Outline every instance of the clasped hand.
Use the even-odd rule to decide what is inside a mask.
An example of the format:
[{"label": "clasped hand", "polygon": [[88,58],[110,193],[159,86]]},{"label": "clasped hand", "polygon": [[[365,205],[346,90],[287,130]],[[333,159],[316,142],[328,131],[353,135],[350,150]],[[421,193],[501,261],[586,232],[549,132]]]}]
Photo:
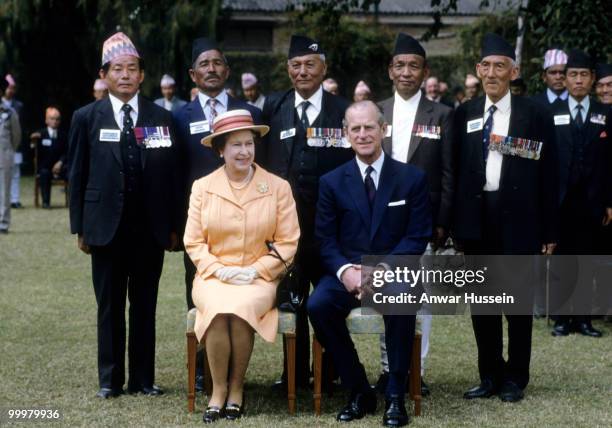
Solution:
[{"label": "clasped hand", "polygon": [[247,285],[252,283],[255,279],[259,277],[257,270],[251,266],[247,267],[229,266],[224,266],[224,267],[217,269],[214,274],[217,278],[223,282],[235,285]]}]

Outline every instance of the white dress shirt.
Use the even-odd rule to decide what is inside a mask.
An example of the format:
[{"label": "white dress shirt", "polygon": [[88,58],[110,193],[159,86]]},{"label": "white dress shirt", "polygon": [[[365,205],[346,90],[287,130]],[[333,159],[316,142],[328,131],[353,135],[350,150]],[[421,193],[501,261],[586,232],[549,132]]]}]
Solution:
[{"label": "white dress shirt", "polygon": [[550,104],[554,103],[557,99],[558,98],[559,98],[563,101],[565,101],[568,97],[568,92],[569,91],[565,90],[559,95],[558,95],[549,88],[547,88],[546,95],[547,93],[548,100]]},{"label": "white dress shirt", "polygon": [[57,129],[54,129],[50,127],[47,127],[47,131],[50,139],[56,139],[57,137]]},{"label": "white dress shirt", "polygon": [[136,126],[138,115],[138,93],[131,99],[126,103],[120,100],[116,97],[109,93],[109,99],[111,103],[114,115],[115,120],[121,131],[123,131],[123,124],[124,112],[121,110],[124,104],[129,104],[132,109],[130,113],[134,126]]},{"label": "white dress shirt", "polygon": [[248,101],[247,102],[247,103],[256,107],[262,110],[265,102],[265,96],[261,94],[260,94],[258,98],[254,102]]},{"label": "white dress shirt", "polygon": [[569,95],[568,100],[568,104],[571,116],[575,120],[578,112],[577,105],[579,104],[583,106],[581,113],[582,119],[585,124],[590,106],[590,101],[589,96],[586,96],[579,102]]},{"label": "white dress shirt", "polygon": [[173,103],[171,99],[170,101],[164,98],[163,100],[164,106],[164,107],[167,111],[171,111],[172,109],[172,107]]},{"label": "white dress shirt", "polygon": [[[208,101],[211,97],[199,91],[198,96],[199,101],[202,108],[205,116],[209,123],[212,129],[213,120],[210,107]],[[222,113],[226,112],[228,108],[228,96],[224,89],[218,95],[214,97],[217,102],[215,108],[216,113],[217,111],[217,116]]]},{"label": "white dress shirt", "polygon": [[[379,180],[385,157],[384,152],[382,152],[378,159],[371,164],[373,170],[370,175],[373,180],[376,189],[378,189]],[[366,170],[370,165],[366,164],[357,157],[355,157],[356,162],[359,169],[365,186]],[[336,274],[338,279],[342,282],[341,277],[345,270],[354,265],[349,263],[344,265],[339,268]]]},{"label": "white dress shirt", "polygon": [[304,101],[309,101],[310,103],[306,110],[306,113],[308,118],[309,124],[313,124],[316,119],[321,111],[323,90],[321,85],[314,94],[309,98],[305,99],[295,90],[295,101],[294,105],[297,110],[298,115],[301,121],[302,107],[299,105]]},{"label": "white dress shirt", "polygon": [[[511,110],[511,95],[509,90],[497,103],[493,103],[487,95],[484,110],[483,123],[486,123],[489,116],[488,111],[489,107],[494,104],[497,108],[493,114],[493,125],[491,133],[502,136],[508,136]],[[499,186],[503,159],[503,155],[498,151],[489,151],[486,164],[486,182],[484,187],[484,191],[495,191],[499,190]]]},{"label": "white dress shirt", "polygon": [[392,132],[392,158],[405,164],[408,160],[408,156],[412,133],[417,110],[422,94],[420,90],[408,100],[404,100],[396,91],[394,97]]}]

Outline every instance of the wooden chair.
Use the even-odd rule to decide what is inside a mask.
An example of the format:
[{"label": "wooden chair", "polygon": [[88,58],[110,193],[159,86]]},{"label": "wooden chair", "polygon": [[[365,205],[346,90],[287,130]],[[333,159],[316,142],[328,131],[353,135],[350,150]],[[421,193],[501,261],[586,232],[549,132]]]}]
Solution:
[{"label": "wooden chair", "polygon": [[[381,334],[385,332],[383,317],[379,314],[368,308],[357,308],[352,310],[346,320],[348,329],[351,334]],[[409,384],[409,397],[414,403],[414,416],[420,416],[421,412],[421,369],[420,365],[421,343],[421,336],[420,327],[417,321],[417,330],[415,334],[410,365]],[[322,366],[322,358],[323,348],[314,334],[312,347],[314,371],[314,390],[313,394],[315,415],[319,416],[321,412]]]},{"label": "wooden chair", "polygon": [[[296,402],[295,370],[296,358],[296,314],[279,311],[278,334],[283,334],[284,350],[285,358],[287,362],[287,394],[289,414],[295,414]],[[195,397],[196,353],[198,346],[202,347],[204,352],[204,384],[206,392],[210,395],[212,388],[212,381],[205,350],[202,344],[198,344],[194,330],[196,314],[196,308],[189,310],[187,317],[187,327],[186,331],[187,345],[187,359],[188,391],[187,398],[188,412],[193,412],[195,407]]]},{"label": "wooden chair", "polygon": [[[41,139],[37,137],[32,137],[30,141],[30,147],[34,150],[34,155],[33,160],[35,177],[34,190],[34,204],[37,209],[40,205],[40,185],[38,173],[38,141]],[[52,178],[51,183],[51,187],[55,186],[59,186],[63,187],[64,191],[65,199],[65,207],[69,207],[68,188],[68,181],[64,179],[60,179]]]}]

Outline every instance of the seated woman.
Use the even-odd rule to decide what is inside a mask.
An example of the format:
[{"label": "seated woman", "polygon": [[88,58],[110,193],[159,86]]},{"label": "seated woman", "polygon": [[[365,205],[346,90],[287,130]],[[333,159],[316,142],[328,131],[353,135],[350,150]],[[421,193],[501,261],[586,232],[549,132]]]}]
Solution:
[{"label": "seated woman", "polygon": [[204,423],[211,423],[222,417],[234,420],[242,415],[244,378],[252,350],[255,331],[267,342],[274,342],[277,332],[278,314],[275,306],[276,288],[285,269],[282,261],[267,248],[266,241],[273,242],[277,251],[287,263],[291,262],[296,252],[300,233],[295,203],[288,182],[268,172],[254,163],[255,143],[270,130],[266,125],[255,125],[248,110],[234,110],[218,115],[213,122],[213,133],[203,139],[202,143],[219,153],[226,165],[193,183],[184,241],[186,250],[197,269],[192,295],[197,311],[195,330],[198,340],[205,343],[213,384],[212,395],[203,416]]}]

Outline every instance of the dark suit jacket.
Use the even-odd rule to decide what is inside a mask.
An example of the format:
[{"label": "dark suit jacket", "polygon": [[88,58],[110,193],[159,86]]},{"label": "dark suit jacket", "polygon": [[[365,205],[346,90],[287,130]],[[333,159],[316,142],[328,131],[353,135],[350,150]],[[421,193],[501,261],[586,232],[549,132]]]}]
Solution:
[{"label": "dark suit jacket", "polygon": [[[542,244],[557,242],[558,224],[558,163],[552,118],[546,109],[524,97],[511,96],[511,110],[508,136],[543,142],[540,160],[534,160],[504,154],[500,179],[501,223],[503,246],[499,254],[528,254],[539,253]],[[483,130],[467,133],[467,122],[484,116],[485,97],[481,97],[462,104],[455,112],[454,125],[455,140],[458,155],[453,225],[454,235],[458,240],[481,240],[484,222],[483,215],[483,188],[486,182],[486,172],[482,148]]]},{"label": "dark suit jacket", "polygon": [[[316,217],[316,236],[321,245],[321,259],[327,273],[335,277],[337,270],[344,265],[350,263],[361,264],[361,257],[365,255],[418,255],[423,253],[431,235],[432,223],[429,198],[425,174],[417,168],[394,160],[390,156],[385,156],[373,209],[370,210],[363,179],[355,160],[350,161],[321,177]],[[390,202],[402,202],[406,203],[389,206]]]},{"label": "dark suit jacket", "polygon": [[[69,136],[69,186],[71,232],[83,236],[85,244],[97,246],[107,245],[114,237],[121,220],[124,203],[124,179],[123,164],[119,142],[100,142],[100,129],[118,130],[109,98],[105,98],[82,107],[74,113]],[[169,246],[171,233],[178,231],[180,212],[180,184],[177,160],[177,141],[172,136],[172,147],[143,149],[141,154],[143,189],[142,189],[146,215],[144,219],[160,245],[165,248]],[[171,114],[167,111],[139,95],[138,120],[134,127],[155,126],[169,126],[173,135]]]},{"label": "dark suit jacket", "polygon": [[[585,144],[584,151],[584,171],[590,212],[598,221],[602,218],[605,208],[612,207],[612,152],[611,143],[612,119],[609,108],[591,98],[590,105],[583,131]],[[559,156],[559,171],[560,183],[559,190],[560,202],[562,203],[566,194],[570,177],[573,149],[580,131],[572,118],[570,123],[565,125],[555,125],[556,137]],[[554,116],[569,115],[571,116],[567,99],[564,103],[555,103]],[[595,114],[605,118],[605,124],[594,123],[590,120]]]},{"label": "dark suit jacket", "polygon": [[[181,158],[182,169],[184,174],[185,188],[187,203],[193,182],[217,169],[223,163],[218,155],[212,149],[201,144],[201,139],[210,134],[212,130],[212,124],[210,124],[210,131],[196,134],[190,134],[190,123],[206,120],[204,113],[198,98],[197,98],[186,105],[173,115],[178,140],[179,144],[182,149]],[[236,99],[228,95],[228,110],[245,109],[251,112],[253,119],[256,124],[261,124],[261,111],[241,100]]]},{"label": "dark suit jacket", "polygon": [[[65,161],[68,144],[66,132],[61,127],[58,131],[56,139],[50,139],[47,127],[44,128],[39,130],[41,137],[37,142],[37,153],[38,157],[37,162],[38,169],[51,169],[56,162],[61,160],[65,165]],[[46,140],[51,140],[51,146],[45,146],[42,142]]]},{"label": "dark suit jacket", "polygon": [[[290,158],[293,148],[296,143],[296,137],[291,137],[280,140],[280,132],[295,128],[296,118],[294,103],[295,103],[295,91],[292,89],[284,93],[271,95],[266,98],[263,111],[264,122],[270,126],[270,131],[264,141],[265,158],[264,167],[269,171],[284,178],[289,180],[295,193],[296,189],[296,184],[292,175],[296,171],[290,171]],[[312,156],[307,157],[315,164],[315,171],[317,178],[351,159],[354,155],[350,148],[341,148],[307,147]],[[349,102],[345,99],[323,91],[319,128],[342,128],[342,121]],[[316,200],[318,182],[316,178],[311,184],[300,183],[300,187],[307,187],[310,193],[314,194],[313,204]]]},{"label": "dark suit jacket", "polygon": [[[422,95],[418,106],[414,125],[441,126],[441,136],[440,140],[419,137],[414,135],[411,138],[407,162],[425,171],[428,179],[434,226],[441,226],[448,229],[450,225],[454,186],[452,126],[453,110],[445,105],[433,102]],[[394,97],[390,97],[379,104],[383,110],[385,118],[389,125],[393,125],[393,117]],[[392,156],[392,139],[389,135],[383,141],[383,148],[386,154]]]},{"label": "dark suit jacket", "polygon": [[[171,102],[171,109],[170,111],[174,114],[187,104],[187,101],[181,99],[176,96],[174,96]],[[155,100],[155,104],[163,108],[165,108],[164,98],[162,97]]]}]

